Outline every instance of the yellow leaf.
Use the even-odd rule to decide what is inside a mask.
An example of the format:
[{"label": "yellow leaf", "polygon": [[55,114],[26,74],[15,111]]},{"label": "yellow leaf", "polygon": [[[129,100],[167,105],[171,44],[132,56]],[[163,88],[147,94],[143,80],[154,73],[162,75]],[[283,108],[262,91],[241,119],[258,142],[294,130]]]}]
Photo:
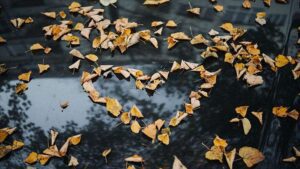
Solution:
[{"label": "yellow leaf", "polygon": [[144,5],[159,5],[170,1],[171,0],[145,0]]},{"label": "yellow leaf", "polygon": [[250,9],[252,5],[251,4],[250,0],[244,0],[242,6],[246,9]]},{"label": "yellow leaf", "polygon": [[106,107],[107,111],[109,111],[112,115],[116,117],[120,115],[120,111],[122,110],[122,107],[118,101],[118,100],[111,98],[107,97],[106,100]]},{"label": "yellow leaf", "polygon": [[132,132],[138,134],[136,133],[140,133],[139,132],[141,128],[141,127],[138,122],[139,121],[134,120],[131,125],[131,130]]},{"label": "yellow leaf", "polygon": [[277,107],[273,107],[272,112],[275,116],[282,117],[286,117],[287,116],[287,112],[288,108],[286,107],[281,106]]},{"label": "yellow leaf", "polygon": [[24,145],[24,143],[20,141],[14,140],[12,146],[12,150],[16,150],[22,148]]},{"label": "yellow leaf", "polygon": [[235,157],[236,153],[236,149],[234,148],[233,150],[227,153],[227,152],[224,153],[226,161],[229,167],[229,169],[232,169],[233,168],[233,164]]},{"label": "yellow leaf", "polygon": [[159,134],[158,136],[158,140],[162,142],[163,144],[168,145],[169,145],[169,140],[170,142],[169,137],[170,136],[166,133],[162,134]]},{"label": "yellow leaf", "polygon": [[72,145],[76,145],[80,143],[81,139],[81,134],[80,134],[70,137],[70,144]]},{"label": "yellow leaf", "polygon": [[173,33],[172,32],[171,37],[177,40],[191,40],[191,38],[183,32],[175,32],[177,33]]},{"label": "yellow leaf", "polygon": [[12,151],[12,147],[9,145],[4,146],[6,145],[0,145],[0,159],[4,157],[9,153]]},{"label": "yellow leaf", "polygon": [[192,45],[201,44],[207,44],[208,42],[209,41],[205,39],[202,34],[199,34],[194,37],[193,38],[190,42]]},{"label": "yellow leaf", "polygon": [[105,149],[102,153],[103,158],[104,157],[107,157],[111,152],[111,148],[107,149]]},{"label": "yellow leaf", "polygon": [[30,72],[24,73],[19,75],[18,78],[19,80],[29,82],[30,80],[30,78],[32,71],[28,71]]},{"label": "yellow leaf", "polygon": [[187,167],[183,165],[181,161],[175,156],[174,157],[174,161],[172,167],[172,169],[187,169]]},{"label": "yellow leaf", "polygon": [[224,149],[226,148],[228,144],[227,145],[227,141],[221,138],[217,135],[216,136],[213,141],[214,145],[215,146],[220,147]]},{"label": "yellow leaf", "polygon": [[95,62],[99,59],[98,58],[95,54],[89,54],[84,57],[93,62]]},{"label": "yellow leaf", "polygon": [[157,130],[155,124],[149,124],[149,125],[145,127],[142,131],[145,135],[152,139],[153,143],[154,142],[156,138]]},{"label": "yellow leaf", "polygon": [[79,162],[78,162],[77,158],[76,158],[73,156],[72,155],[68,164],[68,166],[70,166],[74,167],[78,166]]},{"label": "yellow leaf", "polygon": [[294,119],[294,120],[298,120],[299,116],[299,112],[295,109],[293,110],[289,112],[288,112],[287,116],[288,116]]},{"label": "yellow leaf", "polygon": [[39,72],[41,74],[46,71],[50,68],[50,65],[46,64],[38,64]]},{"label": "yellow leaf", "polygon": [[143,118],[144,116],[143,115],[136,105],[135,105],[131,108],[130,113],[132,117]]},{"label": "yellow leaf", "polygon": [[28,89],[28,87],[27,83],[18,83],[16,86],[15,91],[18,95],[19,94],[23,92]]},{"label": "yellow leaf", "polygon": [[259,120],[260,124],[263,124],[263,112],[250,112]]},{"label": "yellow leaf", "polygon": [[248,168],[249,166],[249,168],[262,161],[263,161],[265,157],[264,156],[258,149],[246,146],[245,146],[239,149],[239,156],[243,158],[243,160],[247,166]]},{"label": "yellow leaf", "polygon": [[178,42],[175,38],[171,37],[168,37],[167,39],[168,45],[168,49],[170,49],[174,47],[177,43]]},{"label": "yellow leaf", "polygon": [[250,106],[238,106],[240,107],[236,107],[235,110],[237,114],[239,114],[243,117],[245,117],[247,113],[248,107]]},{"label": "yellow leaf", "polygon": [[42,12],[42,14],[50,18],[55,19],[56,17],[56,12]]},{"label": "yellow leaf", "polygon": [[38,158],[38,154],[35,152],[31,152],[28,156],[24,161],[25,163],[32,164],[36,162],[37,162]]},{"label": "yellow leaf", "polygon": [[44,165],[48,162],[51,157],[50,155],[42,154],[38,154],[37,158],[40,164],[43,165]]},{"label": "yellow leaf", "polygon": [[289,63],[289,61],[286,56],[282,55],[278,55],[275,59],[275,65],[280,68],[283,67]]},{"label": "yellow leaf", "polygon": [[227,52],[225,55],[224,62],[228,62],[227,63],[233,64],[235,58],[234,57],[232,54]]},{"label": "yellow leaf", "polygon": [[166,27],[172,28],[177,27],[177,25],[174,20],[168,20],[167,24],[166,22]]},{"label": "yellow leaf", "polygon": [[164,22],[160,21],[152,21],[151,23],[151,27],[156,27],[160,26],[164,24]]},{"label": "yellow leaf", "polygon": [[52,146],[51,146],[44,150],[43,153],[47,155],[58,157],[62,157],[61,153],[59,152],[57,147],[58,146],[54,145]]},{"label": "yellow leaf", "polygon": [[251,128],[251,124],[249,120],[246,118],[242,118],[244,119],[241,119],[243,127],[244,133],[246,136],[248,134]]},{"label": "yellow leaf", "polygon": [[220,27],[225,30],[229,32],[232,32],[234,29],[233,25],[230,23],[225,23],[220,26]]},{"label": "yellow leaf", "polygon": [[219,12],[222,12],[224,8],[222,5],[216,4],[218,5],[214,5],[214,9]]},{"label": "yellow leaf", "polygon": [[1,144],[4,140],[5,142],[5,140],[9,134],[7,131],[0,129],[0,142]]},{"label": "yellow leaf", "polygon": [[160,130],[161,129],[165,122],[165,120],[159,119],[155,121],[155,124],[158,130]]},{"label": "yellow leaf", "polygon": [[285,158],[281,161],[286,162],[294,162],[298,159],[297,158],[293,156],[291,157]]},{"label": "yellow leaf", "polygon": [[64,11],[60,11],[59,14],[59,16],[63,19],[65,19],[67,15],[66,14]]},{"label": "yellow leaf", "polygon": [[128,162],[144,162],[144,159],[140,156],[136,154],[130,157],[125,158],[125,161]]},{"label": "yellow leaf", "polygon": [[189,12],[196,15],[200,15],[200,8],[191,8],[187,10]]},{"label": "yellow leaf", "polygon": [[131,119],[130,116],[129,112],[124,112],[122,113],[120,118],[123,123],[125,124],[129,124]]},{"label": "yellow leaf", "polygon": [[45,49],[40,43],[37,43],[33,44],[30,48],[31,51],[40,50],[44,50]]},{"label": "yellow leaf", "polygon": [[221,162],[222,164],[223,160],[223,151],[221,147],[216,146],[212,146],[210,150],[205,153],[205,158],[209,160],[217,160]]},{"label": "yellow leaf", "polygon": [[190,114],[191,116],[193,113],[193,108],[192,104],[185,103],[185,109],[186,113]]}]

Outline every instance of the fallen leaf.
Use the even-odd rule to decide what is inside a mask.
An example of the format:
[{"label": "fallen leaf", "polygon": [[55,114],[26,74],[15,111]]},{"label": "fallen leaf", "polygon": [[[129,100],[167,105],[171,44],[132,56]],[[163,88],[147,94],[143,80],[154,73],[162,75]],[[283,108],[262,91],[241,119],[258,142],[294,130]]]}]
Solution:
[{"label": "fallen leaf", "polygon": [[56,17],[56,12],[42,12],[42,14],[50,18],[55,19]]},{"label": "fallen leaf", "polygon": [[154,124],[155,124],[158,130],[160,130],[164,124],[165,122],[165,120],[159,119],[157,120],[156,120]]},{"label": "fallen leaf", "polygon": [[30,78],[32,71],[28,71],[27,73],[23,73],[18,76],[18,79],[22,81],[29,82],[30,80]]},{"label": "fallen leaf", "polygon": [[131,119],[130,116],[129,112],[123,112],[120,117],[121,121],[125,124],[129,124]]},{"label": "fallen leaf", "polygon": [[156,125],[154,124],[150,124],[146,126],[142,131],[145,135],[152,139],[153,143],[155,141],[157,132]]},{"label": "fallen leaf", "polygon": [[191,8],[187,10],[189,12],[196,15],[200,15],[200,8]]},{"label": "fallen leaf", "polygon": [[44,165],[48,162],[51,157],[50,155],[42,154],[38,154],[37,158],[40,164],[43,165]]},{"label": "fallen leaf", "polygon": [[72,69],[79,69],[80,65],[80,60],[78,60],[74,63],[72,64],[67,68]]},{"label": "fallen leaf", "polygon": [[58,135],[58,132],[54,130],[51,129],[50,131],[51,139],[51,145],[55,145],[54,144]]},{"label": "fallen leaf", "polygon": [[205,158],[209,160],[217,160],[221,163],[223,163],[223,151],[221,147],[216,146],[212,146],[210,150],[205,153]]},{"label": "fallen leaf", "polygon": [[9,145],[4,146],[6,145],[0,145],[0,159],[1,159],[6,156],[6,155],[12,151],[12,147]]},{"label": "fallen leaf", "polygon": [[177,25],[175,21],[173,20],[168,20],[167,24],[166,22],[166,27],[172,28],[177,27]]},{"label": "fallen leaf", "polygon": [[278,55],[275,59],[275,65],[280,68],[283,67],[289,63],[289,61],[286,56],[282,55]]},{"label": "fallen leaf", "polygon": [[222,5],[216,4],[218,5],[214,5],[214,9],[218,12],[222,12],[224,8],[223,5]]},{"label": "fallen leaf", "polygon": [[252,114],[259,120],[260,124],[263,124],[263,112],[253,112],[255,111],[251,112],[251,114]]},{"label": "fallen leaf", "polygon": [[28,89],[28,84],[26,83],[21,82],[23,83],[18,83],[16,86],[15,91],[18,95],[19,94],[23,92]]},{"label": "fallen leaf", "polygon": [[250,119],[244,118],[241,119],[242,123],[245,136],[246,135],[248,134],[251,128],[251,124],[249,120]]},{"label": "fallen leaf", "polygon": [[99,1],[103,6],[107,6],[112,5],[118,1],[116,0],[99,0]]},{"label": "fallen leaf", "polygon": [[6,139],[8,135],[9,137],[9,133],[7,131],[0,129],[0,143],[4,142]]},{"label": "fallen leaf", "polygon": [[35,152],[31,152],[24,161],[25,163],[32,164],[36,162],[37,162],[38,158],[38,154]]},{"label": "fallen leaf", "polygon": [[180,124],[180,122],[189,114],[182,112],[178,111],[176,114],[176,116],[172,118],[171,119],[169,123],[169,125],[174,127]]},{"label": "fallen leaf", "polygon": [[253,75],[248,73],[246,73],[244,77],[244,78],[249,86],[250,87],[263,84],[264,81],[263,80],[262,76]]},{"label": "fallen leaf", "polygon": [[294,152],[296,156],[296,157],[300,157],[300,151],[295,147],[293,147]]},{"label": "fallen leaf", "polygon": [[166,133],[162,134],[159,134],[158,136],[158,140],[162,142],[163,144],[168,145],[169,145],[170,139],[168,134]]},{"label": "fallen leaf", "polygon": [[275,116],[282,117],[286,117],[287,116],[287,112],[288,108],[286,107],[281,106],[277,107],[273,107],[272,112]]},{"label": "fallen leaf", "polygon": [[164,22],[160,21],[152,21],[151,23],[151,27],[156,27],[160,26],[164,24]]},{"label": "fallen leaf", "polygon": [[130,127],[132,132],[138,134],[136,133],[140,133],[139,132],[141,128],[141,127],[138,122],[139,121],[134,120],[131,125],[131,127]]},{"label": "fallen leaf", "polygon": [[250,0],[244,0],[242,6],[246,9],[250,9],[252,5],[251,4]]},{"label": "fallen leaf", "polygon": [[171,1],[169,0],[145,0],[144,3],[144,5],[158,5]]},{"label": "fallen leaf", "polygon": [[298,120],[299,116],[299,112],[295,109],[287,113],[287,117],[288,116],[294,119],[294,120]]},{"label": "fallen leaf", "polygon": [[128,162],[135,162],[140,163],[144,162],[144,159],[140,156],[136,154],[130,157],[125,158],[125,161]]},{"label": "fallen leaf", "polygon": [[25,144],[21,141],[14,140],[12,146],[12,150],[16,150],[22,148],[24,145]]},{"label": "fallen leaf", "polygon": [[227,141],[221,138],[217,135],[216,136],[213,141],[214,145],[214,146],[221,147],[223,149],[225,149],[228,145]]},{"label": "fallen leaf", "polygon": [[248,167],[250,168],[251,167],[264,160],[265,157],[264,156],[258,149],[246,146],[245,146],[239,149],[239,156],[243,158],[243,160],[247,166]]},{"label": "fallen leaf", "polygon": [[69,106],[69,102],[67,101],[64,101],[60,102],[60,107],[63,109],[67,108]]},{"label": "fallen leaf", "polygon": [[85,59],[85,58],[81,53],[81,52],[76,49],[72,49],[69,53],[70,54],[73,56],[74,56],[80,59]]},{"label": "fallen leaf", "polygon": [[143,118],[144,116],[143,115],[136,105],[133,105],[133,106],[130,111],[130,113],[132,117]]},{"label": "fallen leaf", "polygon": [[155,48],[158,48],[158,42],[156,38],[151,37],[149,40]]},{"label": "fallen leaf", "polygon": [[250,106],[240,106],[235,108],[235,112],[243,117],[245,117],[247,113],[248,107]]},{"label": "fallen leaf", "polygon": [[187,167],[183,165],[181,161],[175,156],[174,157],[174,161],[172,167],[172,169],[187,169]]},{"label": "fallen leaf", "polygon": [[191,38],[183,32],[175,32],[177,33],[173,33],[172,32],[171,37],[177,40],[191,40]]},{"label": "fallen leaf", "polygon": [[42,50],[46,49],[39,43],[34,43],[36,44],[33,44],[30,48],[31,51]]},{"label": "fallen leaf", "polygon": [[1,35],[0,37],[0,45],[2,43],[6,43],[7,42],[6,39],[4,39]]},{"label": "fallen leaf", "polygon": [[76,158],[73,156],[72,155],[68,164],[68,166],[70,166],[75,167],[79,165],[79,163],[77,159],[78,158]]},{"label": "fallen leaf", "polygon": [[78,145],[79,144],[81,140],[81,136],[83,135],[79,134],[77,135],[73,135],[75,136],[70,137],[70,144],[73,145]]},{"label": "fallen leaf", "polygon": [[89,61],[96,62],[98,61],[98,57],[94,54],[89,54],[84,57],[87,58]]},{"label": "fallen leaf", "polygon": [[106,149],[102,152],[102,156],[106,159],[105,160],[107,164],[107,157],[111,152],[111,148],[107,149]]},{"label": "fallen leaf", "polygon": [[235,157],[236,153],[236,149],[234,148],[232,151],[228,152],[226,152],[224,153],[226,161],[229,167],[229,169],[232,169],[233,168],[233,164]]},{"label": "fallen leaf", "polygon": [[38,64],[39,72],[41,74],[48,70],[50,67],[50,65],[46,64]]},{"label": "fallen leaf", "polygon": [[168,49],[170,49],[174,47],[177,43],[178,42],[175,38],[171,37],[168,37],[167,39],[168,45]]}]

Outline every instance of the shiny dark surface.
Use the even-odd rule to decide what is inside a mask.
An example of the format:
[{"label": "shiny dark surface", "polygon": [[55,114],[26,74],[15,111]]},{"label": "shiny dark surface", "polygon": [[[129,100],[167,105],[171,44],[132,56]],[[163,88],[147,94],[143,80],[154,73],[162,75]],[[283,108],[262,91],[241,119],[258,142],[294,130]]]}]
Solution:
[{"label": "shiny dark surface", "polygon": [[[190,35],[201,33],[208,37],[207,32],[212,28],[224,33],[217,27],[226,21],[249,29],[242,39],[256,42],[263,52],[273,57],[280,53],[295,56],[297,52],[296,42],[298,38],[297,29],[300,23],[299,0],[292,1],[285,5],[279,4],[274,2],[270,8],[265,7],[261,1],[254,2],[251,10],[242,9],[240,0],[224,0],[219,2],[226,9],[221,13],[216,13],[209,2],[197,0],[191,2],[194,7],[201,7],[201,16],[188,15],[185,10],[189,8],[188,1],[174,0],[170,3],[155,7],[147,7],[142,5],[142,0],[121,0],[116,4],[117,8],[111,7],[105,7],[105,17],[114,20],[121,17],[126,17],[133,21],[143,24],[139,29],[148,29],[152,20],[164,20],[173,19],[180,25],[175,29],[164,29],[163,36],[158,37],[160,49],[155,49],[150,44],[140,43],[132,47],[122,56],[118,51],[112,54],[108,51],[95,51],[88,40],[81,39],[81,45],[75,48],[84,53],[95,53],[101,57],[100,64],[122,65],[131,68],[138,68],[149,74],[153,73],[158,70],[169,70],[172,61],[182,59],[193,62],[202,63],[210,71],[222,69],[216,84],[209,98],[201,100],[201,107],[196,113],[177,128],[172,129],[171,141],[169,147],[158,143],[153,144],[140,134],[136,135],[130,132],[129,126],[119,125],[119,120],[110,117],[103,106],[92,103],[81,87],[79,80],[82,70],[93,70],[89,62],[83,62],[79,72],[70,72],[67,67],[73,62],[68,53],[71,49],[62,41],[55,42],[44,38],[41,28],[56,22],[41,15],[40,12],[65,10],[72,1],[50,0],[0,0],[1,9],[0,20],[0,35],[7,39],[8,43],[0,46],[0,63],[4,63],[11,67],[17,67],[0,76],[0,128],[9,126],[19,128],[7,141],[14,139],[24,140],[25,147],[0,160],[0,168],[26,168],[24,161],[29,152],[34,151],[40,152],[47,147],[49,138],[48,132],[53,128],[59,131],[58,146],[70,135],[79,133],[83,134],[81,144],[70,149],[69,154],[78,158],[80,165],[76,168],[97,168],[112,169],[125,168],[124,158],[138,153],[145,158],[144,168],[153,169],[164,168],[169,169],[172,165],[174,154],[190,169],[214,169],[227,168],[226,163],[222,164],[208,161],[204,158],[204,154],[207,150],[201,143],[210,146],[216,134],[229,141],[230,149],[234,147],[251,146],[259,148],[267,158],[255,168],[260,169],[291,169],[300,167],[299,160],[295,163],[288,164],[281,162],[281,159],[292,155],[292,146],[300,147],[299,123],[289,118],[281,119],[274,117],[271,111],[272,107],[281,105],[296,108],[300,108],[300,80],[294,80],[290,71],[292,67],[288,66],[276,73],[272,72],[266,65],[262,74],[265,81],[263,85],[250,88],[242,81],[237,81],[233,67],[223,62],[223,56],[218,59],[208,59],[204,61],[199,54],[205,47],[193,47],[188,42],[179,43],[173,50],[167,50],[167,45],[164,39],[172,32],[183,31]],[[108,79],[99,78],[94,84],[103,96],[110,96],[118,99],[125,109],[129,109],[134,103],[138,106],[146,117],[145,123],[149,123],[158,118],[169,119],[176,114],[176,110],[184,110],[184,102],[188,100],[189,91],[198,89],[199,83],[199,75],[190,72],[182,73],[172,73],[166,84],[162,87],[152,96],[148,96],[146,92],[135,90],[134,80],[120,80],[114,76]],[[250,111],[260,110],[264,112],[264,123],[262,127],[253,116],[249,116],[252,126],[250,133],[244,137],[241,127],[227,122],[234,116],[234,108],[241,105],[250,105]],[[23,95],[16,95],[14,91],[18,74],[29,70],[33,71],[32,79],[29,84],[29,88]],[[27,52],[31,44],[37,42],[50,46],[53,50],[49,55]],[[10,24],[9,20],[18,17],[25,18],[29,16],[34,19],[34,23],[25,26],[18,31]],[[46,166],[34,165],[38,168],[67,168],[68,156],[64,159],[52,159]],[[267,11],[267,25],[260,26],[254,22],[255,14],[260,11]],[[52,67],[45,74],[39,75],[37,68],[38,63],[44,62]],[[100,154],[103,150],[110,147],[113,152],[108,156],[108,165]],[[92,0],[85,1],[81,0],[81,5],[92,5],[99,7],[99,2]],[[59,103],[67,99],[71,105],[66,109],[61,111]],[[234,164],[234,168],[247,168],[241,160],[237,160]],[[67,13],[70,20],[83,21],[80,16],[76,17]],[[91,39],[96,36],[96,30],[91,34]]]}]

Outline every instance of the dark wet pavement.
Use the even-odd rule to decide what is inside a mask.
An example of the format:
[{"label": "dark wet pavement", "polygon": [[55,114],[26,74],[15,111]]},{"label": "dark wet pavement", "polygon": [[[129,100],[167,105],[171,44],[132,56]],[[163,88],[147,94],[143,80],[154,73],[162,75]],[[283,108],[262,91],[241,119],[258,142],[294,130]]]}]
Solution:
[{"label": "dark wet pavement", "polygon": [[[300,80],[294,81],[290,71],[292,67],[288,66],[276,73],[272,72],[266,65],[262,75],[265,82],[261,86],[249,88],[245,82],[236,80],[234,69],[220,58],[203,60],[199,54],[206,48],[202,47],[193,47],[186,42],[177,44],[175,48],[167,51],[167,45],[164,39],[172,32],[183,31],[190,35],[201,33],[208,37],[207,32],[212,28],[222,32],[218,27],[226,21],[249,29],[242,39],[258,43],[261,51],[273,57],[280,53],[295,56],[299,47],[295,45],[298,38],[297,28],[300,22],[299,1],[295,0],[286,5],[274,3],[270,8],[265,7],[260,1],[253,3],[253,8],[249,10],[242,9],[240,0],[220,0],[220,4],[224,5],[224,12],[216,13],[209,2],[196,0],[191,3],[195,7],[201,7],[201,16],[189,16],[185,11],[189,6],[187,1],[175,0],[171,3],[155,7],[144,7],[141,0],[119,0],[116,8],[111,6],[105,8],[105,17],[114,20],[121,17],[128,17],[130,21],[134,21],[143,24],[140,29],[148,28],[153,20],[164,20],[173,19],[180,25],[175,29],[164,29],[163,36],[157,37],[161,48],[155,49],[150,44],[140,43],[130,48],[123,56],[117,52],[111,53],[107,51],[95,51],[87,40],[82,40],[80,46],[76,47],[83,53],[94,52],[101,56],[100,63],[105,64],[121,65],[130,68],[138,68],[149,74],[153,73],[158,70],[168,70],[174,60],[178,61],[182,59],[192,62],[202,63],[211,71],[221,68],[221,72],[209,98],[201,100],[201,108],[191,117],[178,127],[172,130],[170,145],[166,146],[158,143],[153,144],[145,137],[131,133],[129,126],[119,125],[119,120],[110,117],[103,106],[92,103],[83,90],[79,81],[82,70],[91,70],[91,66],[85,61],[81,67],[80,72],[72,73],[66,68],[73,62],[68,53],[71,49],[63,41],[55,42],[44,38],[41,28],[46,25],[53,24],[53,20],[43,17],[39,12],[65,10],[72,1],[68,0],[63,1],[57,0],[0,0],[1,9],[0,22],[0,35],[7,39],[7,44],[0,46],[0,63],[5,63],[9,67],[17,67],[0,76],[0,128],[9,126],[19,128],[6,142],[16,139],[25,140],[25,147],[0,160],[0,168],[26,168],[24,161],[29,152],[36,151],[40,152],[47,147],[49,138],[48,130],[53,129],[59,130],[58,146],[69,136],[79,133],[83,134],[81,144],[70,149],[69,154],[78,158],[80,164],[77,168],[92,168],[114,169],[125,168],[124,158],[136,154],[143,156],[145,160],[144,167],[148,169],[171,168],[174,154],[190,169],[216,169],[227,168],[226,164],[208,161],[204,158],[204,154],[207,150],[202,143],[210,146],[216,134],[229,141],[230,149],[234,147],[251,146],[259,148],[267,158],[255,168],[260,169],[287,169],[300,168],[299,159],[296,163],[288,164],[281,162],[282,158],[292,155],[292,146],[300,147],[299,123],[289,118],[281,119],[274,117],[271,111],[272,107],[281,105],[296,108],[300,108]],[[134,80],[120,80],[114,76],[108,79],[99,78],[94,84],[103,96],[110,96],[118,99],[127,110],[134,104],[138,106],[146,117],[145,123],[149,123],[158,118],[169,119],[174,116],[177,110],[184,110],[184,102],[188,100],[189,91],[198,89],[199,84],[198,75],[190,72],[171,74],[166,84],[162,87],[151,97],[144,91],[135,90]],[[234,116],[234,108],[241,105],[250,105],[250,111],[260,110],[264,112],[264,123],[262,127],[254,117],[249,116],[252,126],[250,133],[245,137],[241,127],[227,122]],[[29,70],[33,71],[32,79],[29,84],[29,88],[23,95],[15,95],[14,90],[18,74]],[[50,47],[54,50],[48,55],[37,53],[26,52],[32,43],[40,42]],[[10,24],[9,20],[18,17],[25,18],[29,16],[34,19],[34,23],[25,26],[18,31]],[[64,159],[52,159],[46,166],[42,167],[37,164],[36,168],[67,168],[68,157]],[[255,14],[260,11],[267,11],[267,25],[262,27],[255,23]],[[42,75],[38,75],[37,64],[43,61],[51,66],[50,70]],[[108,156],[108,165],[100,154],[103,150],[110,147],[113,152]],[[99,3],[93,0],[83,1],[77,1],[84,5],[95,5],[99,8]],[[247,168],[240,159],[233,164],[235,169]],[[70,106],[62,111],[58,103],[69,100]],[[84,18],[68,15],[73,20],[82,22]],[[92,34],[91,39],[97,34]]]}]

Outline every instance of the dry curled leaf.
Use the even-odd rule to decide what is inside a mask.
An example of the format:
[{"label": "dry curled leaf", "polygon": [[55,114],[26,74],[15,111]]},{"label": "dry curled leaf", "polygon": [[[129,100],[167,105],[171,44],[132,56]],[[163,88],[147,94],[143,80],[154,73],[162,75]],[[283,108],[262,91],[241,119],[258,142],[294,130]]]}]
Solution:
[{"label": "dry curled leaf", "polygon": [[55,19],[56,17],[56,12],[42,12],[42,14],[50,18]]},{"label": "dry curled leaf", "polygon": [[12,151],[12,147],[9,145],[0,145],[0,159],[4,157],[9,153]]},{"label": "dry curled leaf", "polygon": [[99,0],[99,1],[103,6],[107,6],[112,5],[118,1],[116,0]]},{"label": "dry curled leaf", "polygon": [[298,159],[297,158],[293,156],[291,157],[285,158],[281,161],[286,162],[294,162]]},{"label": "dry curled leaf", "polygon": [[223,5],[222,5],[216,4],[218,5],[214,5],[214,9],[218,12],[222,12],[224,9]]},{"label": "dry curled leaf", "polygon": [[276,67],[280,68],[283,67],[289,63],[289,61],[286,56],[282,55],[278,55],[275,59],[275,63]]},{"label": "dry curled leaf", "polygon": [[186,11],[196,15],[200,15],[200,8],[191,8]]},{"label": "dry curled leaf", "polygon": [[96,62],[98,61],[98,57],[94,54],[89,54],[84,57],[87,58],[89,61]]},{"label": "dry curled leaf", "polygon": [[273,107],[272,112],[275,116],[282,117],[286,117],[287,116],[287,112],[288,108],[286,107],[281,106],[277,107]]},{"label": "dry curled leaf", "polygon": [[19,83],[16,85],[15,92],[18,94],[25,92],[24,91],[28,89],[28,84],[26,83],[21,82],[23,83]]},{"label": "dry curled leaf", "polygon": [[40,43],[36,43],[32,45],[31,44],[30,50],[33,51],[40,50],[44,50],[45,49]]},{"label": "dry curled leaf", "polygon": [[14,140],[12,146],[12,150],[16,150],[21,148],[25,145],[24,144],[22,141]]},{"label": "dry curled leaf", "polygon": [[243,117],[245,117],[247,113],[248,107],[250,106],[240,106],[235,108],[235,112]]}]

